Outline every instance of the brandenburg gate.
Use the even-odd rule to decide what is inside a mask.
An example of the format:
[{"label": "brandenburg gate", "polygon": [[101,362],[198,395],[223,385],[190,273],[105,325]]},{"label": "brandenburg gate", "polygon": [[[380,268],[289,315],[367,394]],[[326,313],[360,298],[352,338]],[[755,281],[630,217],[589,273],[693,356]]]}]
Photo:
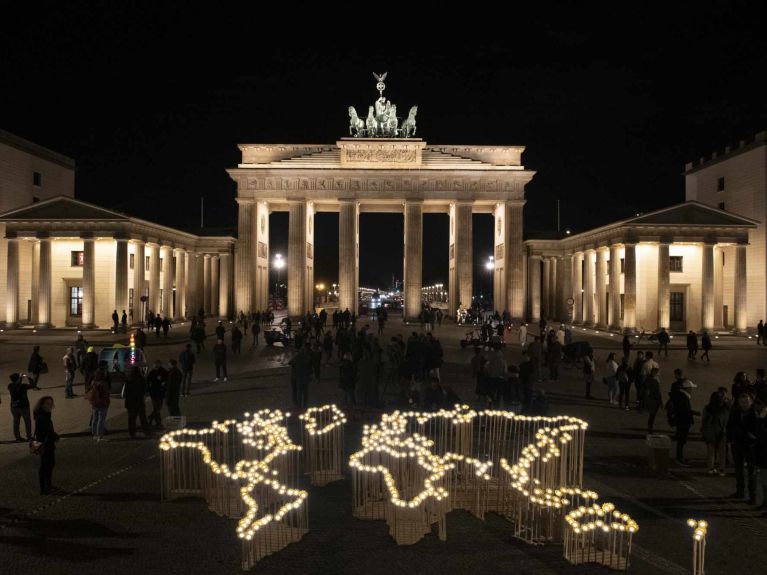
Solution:
[{"label": "brandenburg gate", "polygon": [[269,288],[269,214],[273,211],[289,212],[288,283],[288,315],[298,317],[313,309],[314,271],[314,215],[319,212],[339,212],[339,308],[356,311],[359,268],[359,213],[388,212],[404,214],[404,238],[384,235],[377,240],[394,245],[401,240],[404,245],[404,319],[414,319],[421,312],[423,213],[449,214],[449,310],[452,315],[461,306],[470,307],[472,300],[472,213],[494,213],[494,298],[496,310],[508,310],[515,319],[525,317],[525,256],[523,242],[524,187],[535,174],[521,165],[522,146],[430,145],[415,136],[415,106],[401,123],[396,114],[396,106],[382,96],[385,75],[377,76],[379,96],[363,121],[351,106],[349,134],[332,145],[240,144],[242,162],[227,172],[237,184],[239,238],[235,256],[235,311],[267,309]]}]

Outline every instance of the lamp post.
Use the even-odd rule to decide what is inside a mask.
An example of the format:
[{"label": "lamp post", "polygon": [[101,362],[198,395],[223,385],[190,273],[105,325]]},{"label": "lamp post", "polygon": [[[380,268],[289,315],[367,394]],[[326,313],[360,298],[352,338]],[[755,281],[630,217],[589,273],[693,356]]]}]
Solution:
[{"label": "lamp post", "polygon": [[273,262],[273,266],[277,273],[277,281],[275,287],[275,298],[280,297],[279,288],[281,281],[281,272],[285,265],[285,261],[282,255],[276,252]]}]

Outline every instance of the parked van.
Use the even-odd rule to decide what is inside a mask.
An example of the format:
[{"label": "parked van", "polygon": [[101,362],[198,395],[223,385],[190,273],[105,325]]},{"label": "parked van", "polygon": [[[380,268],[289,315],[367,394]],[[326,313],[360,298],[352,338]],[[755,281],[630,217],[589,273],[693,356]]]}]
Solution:
[{"label": "parked van", "polygon": [[107,363],[110,379],[110,393],[115,394],[120,394],[124,383],[126,379],[126,372],[133,365],[138,366],[144,376],[147,372],[147,363],[143,350],[119,344],[115,344],[111,346],[103,348],[99,354],[99,362],[103,361]]}]

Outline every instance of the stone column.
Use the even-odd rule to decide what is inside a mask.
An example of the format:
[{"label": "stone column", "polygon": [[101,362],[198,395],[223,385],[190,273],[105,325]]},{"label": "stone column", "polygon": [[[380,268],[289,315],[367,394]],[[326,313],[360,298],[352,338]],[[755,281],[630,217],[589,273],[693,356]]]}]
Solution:
[{"label": "stone column", "polygon": [[636,276],[636,252],[634,243],[626,243],[624,253],[624,320],[623,324],[624,330],[631,332],[636,329],[636,299],[637,295]]},{"label": "stone column", "polygon": [[[252,233],[253,243],[253,268],[252,272],[254,279],[253,284],[254,290],[251,303],[252,307],[243,309],[243,312],[268,309],[269,300],[269,265],[269,206],[267,202],[260,201],[255,204],[253,212],[254,216],[252,224],[254,228]],[[240,310],[234,310],[235,314]]]},{"label": "stone column", "polygon": [[559,299],[558,301],[559,282],[558,273],[559,273],[558,266],[558,257],[550,257],[549,299],[549,317],[557,320],[560,318],[558,306]]},{"label": "stone column", "polygon": [[712,332],[715,326],[714,323],[714,243],[706,243],[701,246],[702,252],[702,277],[701,292],[702,330]]},{"label": "stone column", "polygon": [[550,258],[546,257],[542,257],[543,265],[543,279],[541,288],[540,305],[541,308],[538,317],[548,318],[552,317],[550,305],[551,264]]},{"label": "stone column", "polygon": [[170,247],[164,246],[160,249],[162,256],[162,296],[161,307],[163,317],[172,317],[172,298],[174,279],[172,272],[172,263],[173,251]]},{"label": "stone column", "polygon": [[714,250],[714,301],[715,330],[724,330],[723,315],[723,255],[723,247],[716,247]]},{"label": "stone column", "polygon": [[571,322],[572,318],[570,311],[570,306],[567,299],[573,298],[572,269],[572,260],[570,255],[561,258],[558,264],[558,274],[562,279],[558,282],[561,287],[559,299],[560,314],[562,322]]},{"label": "stone column", "polygon": [[583,270],[582,272],[584,257],[583,252],[578,252],[572,255],[573,262],[572,266],[573,270],[573,282],[574,302],[573,323],[584,323],[583,310]]},{"label": "stone column", "polygon": [[287,265],[288,270],[288,315],[292,318],[303,318],[307,310],[305,306],[307,287],[307,206],[306,202],[297,202],[290,204],[289,215],[289,239]]},{"label": "stone column", "polygon": [[203,257],[203,287],[202,296],[203,300],[201,306],[204,310],[206,317],[212,313],[211,308],[211,254],[206,253]]},{"label": "stone column", "polygon": [[199,308],[197,294],[198,284],[197,261],[199,257],[195,252],[188,251],[186,255],[187,273],[186,271],[185,288],[186,292],[185,301],[186,306],[185,311],[186,318],[190,320],[196,316]]},{"label": "stone column", "polygon": [[599,248],[596,253],[596,275],[595,279],[596,287],[596,325],[601,328],[606,329],[608,325],[607,308],[607,258],[608,248]]},{"label": "stone column", "polygon": [[[256,239],[253,238],[254,204],[252,200],[238,199],[238,239],[236,244],[235,259],[235,308],[246,312],[254,308],[252,302],[254,278],[253,269]],[[195,308],[190,315],[197,313]]]},{"label": "stone column", "polygon": [[207,314],[207,304],[204,297],[205,289],[205,261],[204,254],[197,253],[196,262],[196,270],[195,274],[196,282],[194,288],[194,298],[196,306],[195,313],[198,314],[199,310],[203,309],[203,315]]},{"label": "stone column", "polygon": [[523,210],[524,202],[510,202],[505,205],[505,228],[504,232],[505,244],[505,252],[506,288],[507,292],[506,301],[513,319],[519,321],[524,318],[525,302],[525,290],[523,270],[524,251],[523,240]]},{"label": "stone column", "polygon": [[422,293],[422,264],[423,220],[422,215],[423,203],[407,201],[404,208],[404,307],[403,320],[416,320],[421,311]]},{"label": "stone column", "polygon": [[735,249],[734,298],[734,308],[735,328],[738,333],[746,333],[747,327],[747,282],[748,278],[747,273],[747,244],[738,244]]},{"label": "stone column", "polygon": [[662,239],[658,246],[658,283],[657,298],[658,320],[658,328],[662,327],[668,330],[670,327],[670,272],[669,241]]},{"label": "stone column", "polygon": [[145,284],[145,245],[143,241],[139,241],[135,243],[134,257],[133,284],[134,291],[133,304],[133,323],[139,325],[143,324],[146,319],[146,309],[142,305],[141,298],[144,294]]},{"label": "stone column", "polygon": [[595,266],[594,262],[595,250],[589,249],[584,254],[584,303],[584,324],[590,326],[595,325],[594,299],[595,285],[594,287]]},{"label": "stone column", "polygon": [[175,320],[179,321],[185,319],[186,309],[186,252],[182,249],[176,249],[174,252],[176,258],[175,273],[175,303],[174,316]]},{"label": "stone column", "polygon": [[39,257],[39,274],[38,297],[38,319],[37,323],[38,327],[51,327],[51,290],[52,286],[51,269],[51,240],[48,236],[38,235],[40,248]]},{"label": "stone column", "polygon": [[220,285],[219,260],[219,254],[212,254],[210,261],[210,312],[212,316],[217,317],[220,315],[219,308]]},{"label": "stone column", "polygon": [[621,297],[620,299],[621,291],[620,280],[621,276],[620,263],[620,247],[614,244],[610,246],[610,276],[609,280],[610,284],[610,329],[616,330],[620,330],[621,326]]},{"label": "stone column", "polygon": [[32,265],[30,282],[31,284],[31,293],[30,297],[31,301],[31,316],[28,321],[33,325],[37,325],[39,322],[39,286],[40,268],[39,264],[40,260],[40,241],[34,241],[32,249]]},{"label": "stone column", "polygon": [[81,321],[83,328],[90,328],[94,327],[95,321],[95,244],[93,237],[83,237],[83,303]]},{"label": "stone column", "polygon": [[356,201],[343,200],[340,202],[339,221],[339,291],[338,304],[341,311],[348,309],[352,312],[357,313],[359,272],[358,261],[358,209]]},{"label": "stone column", "polygon": [[6,328],[14,328],[18,326],[19,308],[19,245],[17,237],[9,237],[7,240],[7,281],[6,304],[6,320],[5,324]]},{"label": "stone column", "polygon": [[128,312],[128,238],[115,238],[115,245],[116,249],[115,256],[115,292],[114,307],[121,317],[123,311]]},{"label": "stone column", "polygon": [[449,302],[448,312],[453,318],[461,305],[471,307],[473,291],[472,216],[472,204],[468,202],[457,202],[450,205],[449,213],[450,221],[449,244],[449,280],[448,284]]},{"label": "stone column", "polygon": [[[541,303],[542,299],[541,286],[541,261],[542,259],[540,255],[530,255],[528,258],[528,282],[530,297],[530,318],[531,322],[538,322],[541,318]],[[544,261],[544,277],[545,275],[545,259]]]},{"label": "stone column", "polygon": [[231,316],[231,306],[230,301],[231,285],[230,281],[231,273],[231,257],[230,253],[220,253],[219,294],[218,311],[220,319],[229,319]]},{"label": "stone column", "polygon": [[149,268],[149,310],[153,311],[155,315],[160,312],[161,305],[160,296],[160,247],[156,244],[150,244],[149,249],[150,253]]}]

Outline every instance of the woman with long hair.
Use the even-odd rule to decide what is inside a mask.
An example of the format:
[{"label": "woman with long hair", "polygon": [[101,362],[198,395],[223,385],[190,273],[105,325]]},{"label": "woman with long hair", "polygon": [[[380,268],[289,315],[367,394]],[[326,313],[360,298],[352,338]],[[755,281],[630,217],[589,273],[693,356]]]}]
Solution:
[{"label": "woman with long hair", "polygon": [[46,495],[58,489],[52,486],[52,475],[55,464],[55,444],[60,437],[55,433],[52,420],[52,412],[54,408],[54,399],[50,396],[43,396],[37,402],[33,412],[35,423],[34,440],[40,444],[37,452],[40,456],[39,479],[41,494]]},{"label": "woman with long hair", "polygon": [[709,402],[703,409],[701,420],[701,432],[707,448],[708,473],[712,475],[718,474],[724,477],[727,440],[726,433],[729,416],[729,410],[720,393],[716,391],[711,394]]}]

